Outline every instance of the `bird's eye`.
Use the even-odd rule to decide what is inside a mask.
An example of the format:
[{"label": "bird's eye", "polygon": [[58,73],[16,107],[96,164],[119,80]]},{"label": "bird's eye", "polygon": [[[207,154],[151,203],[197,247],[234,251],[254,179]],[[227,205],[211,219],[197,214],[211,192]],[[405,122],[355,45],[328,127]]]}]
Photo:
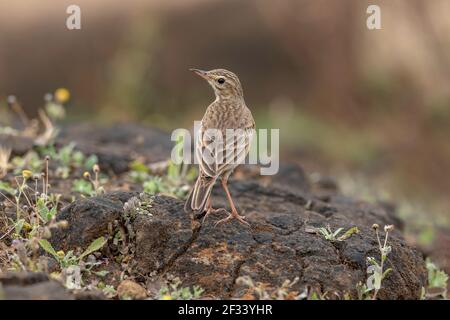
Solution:
[{"label": "bird's eye", "polygon": [[216,81],[220,84],[221,84],[225,83],[225,79],[224,78],[220,78]]}]

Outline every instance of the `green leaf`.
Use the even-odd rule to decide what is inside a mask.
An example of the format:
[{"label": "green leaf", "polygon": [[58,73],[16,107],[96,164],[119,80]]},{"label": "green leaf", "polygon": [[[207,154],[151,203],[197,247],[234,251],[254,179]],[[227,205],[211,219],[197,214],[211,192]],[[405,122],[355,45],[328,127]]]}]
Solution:
[{"label": "green leaf", "polygon": [[104,277],[105,276],[110,272],[106,270],[100,270],[102,271],[94,272],[94,274],[100,277]]},{"label": "green leaf", "polygon": [[95,239],[84,252],[80,255],[78,259],[80,260],[84,258],[86,256],[100,249],[104,246],[107,241],[104,237],[100,237],[96,239]]},{"label": "green leaf", "polygon": [[309,298],[309,300],[319,300],[319,297],[317,293],[315,292],[313,292]]},{"label": "green leaf", "polygon": [[57,253],[53,247],[47,240],[43,239],[42,239],[38,241],[40,246],[41,246],[43,250],[44,250],[50,254],[58,261],[60,261],[60,258]]},{"label": "green leaf", "polygon": [[435,264],[431,262],[431,261],[428,257],[426,261],[426,265],[428,272],[428,287],[431,288],[447,288],[448,275],[443,271],[438,269]]},{"label": "green leaf", "polygon": [[132,171],[144,173],[149,173],[149,168],[144,164],[143,163],[136,160],[137,161],[133,161],[129,166]]},{"label": "green leaf", "polygon": [[344,229],[342,228],[338,228],[333,234],[333,238],[334,238]]},{"label": "green leaf", "polygon": [[39,197],[36,202],[36,204],[37,210],[42,219],[46,222],[50,221],[49,220],[49,211],[51,211],[47,208],[45,199],[43,197]]},{"label": "green leaf", "polygon": [[386,269],[383,273],[382,278],[383,280],[392,270],[392,268],[390,268]]},{"label": "green leaf", "polygon": [[168,178],[172,180],[176,180],[179,179],[180,175],[180,166],[175,164],[173,161],[169,161],[168,169],[167,174]]},{"label": "green leaf", "polygon": [[23,226],[25,222],[25,220],[24,219],[20,219],[16,222],[15,227],[15,232],[18,236],[22,230]]},{"label": "green leaf", "polygon": [[15,191],[14,188],[11,187],[9,183],[4,181],[0,181],[0,190],[3,190],[12,195],[16,192]]},{"label": "green leaf", "polygon": [[73,160],[75,166],[77,167],[81,167],[84,161],[85,161],[85,157],[83,153],[80,151],[75,151],[72,156],[72,160]]},{"label": "green leaf", "polygon": [[146,192],[150,194],[154,194],[159,193],[163,191],[163,183],[161,177],[152,177],[151,179],[145,182],[144,182],[143,186],[144,192]]},{"label": "green leaf", "polygon": [[94,194],[94,190],[92,184],[88,181],[80,179],[76,179],[78,180],[74,180],[72,184],[72,191],[86,195],[90,196]]},{"label": "green leaf", "polygon": [[358,234],[359,233],[359,229],[355,226],[346,231],[343,235],[338,238],[339,241],[343,241],[350,237],[354,234]]},{"label": "green leaf", "polygon": [[91,170],[95,164],[98,164],[98,157],[95,155],[90,155],[86,160],[84,164],[85,169],[87,170]]}]

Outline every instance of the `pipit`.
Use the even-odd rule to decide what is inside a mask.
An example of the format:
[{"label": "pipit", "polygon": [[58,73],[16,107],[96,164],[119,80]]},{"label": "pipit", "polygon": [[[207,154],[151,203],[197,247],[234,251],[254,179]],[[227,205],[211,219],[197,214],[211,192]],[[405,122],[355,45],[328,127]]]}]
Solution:
[{"label": "pipit", "polygon": [[213,88],[216,98],[208,107],[202,119],[196,141],[195,151],[197,160],[199,164],[199,175],[194,185],[185,204],[185,212],[205,213],[203,220],[211,213],[226,209],[213,209],[211,201],[211,192],[216,180],[220,180],[230,205],[231,211],[227,217],[217,222],[216,225],[224,223],[235,219],[245,225],[250,226],[243,216],[239,214],[234,204],[227,185],[229,177],[235,168],[244,161],[249,150],[255,125],[251,112],[247,107],[244,100],[242,86],[237,76],[233,73],[224,69],[216,69],[209,71],[205,71],[197,69],[189,69],[205,79]]}]

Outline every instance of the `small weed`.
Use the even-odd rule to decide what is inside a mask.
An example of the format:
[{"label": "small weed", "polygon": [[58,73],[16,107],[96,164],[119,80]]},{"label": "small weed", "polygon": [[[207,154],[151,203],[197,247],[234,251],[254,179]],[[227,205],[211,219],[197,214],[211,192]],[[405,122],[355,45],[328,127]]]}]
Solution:
[{"label": "small weed", "polygon": [[186,300],[199,299],[204,291],[201,287],[195,285],[191,288],[187,287],[181,287],[181,281],[179,278],[175,278],[172,283],[167,286],[162,287],[159,291],[158,299],[163,300]]},{"label": "small weed", "polygon": [[12,195],[15,193],[15,189],[11,186],[11,184],[5,181],[0,181],[0,191],[2,191],[2,190]]},{"label": "small weed", "polygon": [[113,285],[108,285],[102,282],[99,282],[97,285],[98,288],[102,290],[106,297],[112,299],[110,298],[114,298],[117,294],[117,292]]},{"label": "small weed", "polygon": [[[295,300],[302,299],[302,294],[300,294],[296,291],[292,290],[292,286],[296,284],[299,280],[298,276],[293,280],[285,280],[280,287],[273,289],[262,283],[256,283],[248,276],[241,276],[236,279],[236,283],[243,286],[247,287],[247,293],[243,296],[246,298],[261,300]],[[306,294],[304,298],[310,295]]]},{"label": "small weed", "polygon": [[330,227],[329,224],[327,227],[322,227],[318,228],[315,232],[323,236],[326,240],[331,241],[343,241],[355,234],[359,233],[359,230],[356,226],[348,229],[343,235],[339,236],[338,236],[344,228],[339,228],[333,232]]},{"label": "small weed", "polygon": [[195,179],[196,175],[196,170],[193,166],[189,171],[187,166],[183,164],[178,165],[169,160],[167,163],[166,175],[160,176],[150,174],[150,169],[146,170],[142,164],[138,163],[133,163],[134,170],[130,174],[136,182],[143,180],[143,186],[144,192],[151,194],[163,193],[171,195],[181,199],[185,197],[189,191],[189,187],[188,183]]},{"label": "small weed", "polygon": [[66,253],[61,250],[57,252],[53,247],[47,240],[43,239],[39,240],[39,244],[47,253],[51,254],[60,265],[61,269],[67,268],[72,265],[77,265],[85,257],[92,253],[101,249],[105,245],[107,241],[103,236],[94,240],[85,251],[78,256],[75,255],[73,250],[71,250]]},{"label": "small weed", "polygon": [[90,170],[92,167],[98,163],[98,159],[96,155],[85,156],[81,151],[75,150],[75,143],[71,143],[63,147],[58,150],[57,151],[53,144],[39,149],[39,153],[42,155],[47,155],[51,157],[57,164],[55,175],[63,179],[67,179],[73,170],[77,168],[86,170]]},{"label": "small weed", "polygon": [[[386,260],[388,255],[392,250],[391,246],[388,246],[387,244],[389,232],[393,230],[393,225],[386,225],[384,228],[385,234],[385,238],[382,244],[378,231],[379,227],[376,223],[372,227],[376,234],[379,249],[381,257],[380,263],[378,263],[374,257],[368,257],[367,262],[369,263],[369,267],[367,269],[367,273],[371,274],[368,278],[365,284],[360,283],[357,285],[358,297],[361,300],[365,300],[369,299],[376,300],[377,295],[381,287],[383,279],[392,271],[392,267],[384,270],[384,264]],[[372,296],[369,294],[372,293]]]},{"label": "small weed", "polygon": [[72,192],[80,193],[81,194],[87,196],[94,196],[95,194],[92,184],[84,179],[74,179],[72,183]]},{"label": "small weed", "polygon": [[437,267],[428,257],[426,260],[426,265],[428,273],[428,287],[426,291],[425,289],[423,294],[424,298],[435,298],[439,297],[445,299],[447,298],[447,287],[448,275],[443,271],[437,268]]},{"label": "small weed", "polygon": [[73,181],[72,186],[72,191],[79,193],[86,196],[97,196],[105,192],[103,186],[101,186],[101,182],[99,177],[100,171],[100,167],[96,164],[91,167],[94,175],[93,179],[90,172],[86,171],[83,175],[83,179],[77,179]]}]

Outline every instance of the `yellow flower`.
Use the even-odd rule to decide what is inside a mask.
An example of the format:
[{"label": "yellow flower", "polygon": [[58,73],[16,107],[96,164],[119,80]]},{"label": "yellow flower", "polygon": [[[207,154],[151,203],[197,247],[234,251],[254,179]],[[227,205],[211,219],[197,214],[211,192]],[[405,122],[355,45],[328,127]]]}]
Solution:
[{"label": "yellow flower", "polygon": [[64,259],[65,254],[66,253],[62,250],[60,250],[57,252],[57,256],[62,259],[63,257]]},{"label": "yellow flower", "polygon": [[89,179],[90,177],[90,173],[86,171],[86,172],[83,173],[83,177],[86,179]]},{"label": "yellow flower", "polygon": [[50,277],[57,280],[60,279],[61,275],[61,273],[59,272],[52,272],[51,274],[50,272]]},{"label": "yellow flower", "polygon": [[172,295],[165,294],[167,295],[163,295],[161,299],[164,300],[173,300],[171,296]]},{"label": "yellow flower", "polygon": [[32,230],[32,227],[29,223],[25,222],[24,222],[23,226],[24,230],[28,231]]},{"label": "yellow flower", "polygon": [[28,170],[23,170],[22,173],[22,177],[26,180],[32,177],[33,174],[32,171]]},{"label": "yellow flower", "polygon": [[68,89],[64,88],[58,88],[55,92],[54,96],[56,101],[60,103],[66,103],[70,98],[70,93]]}]

